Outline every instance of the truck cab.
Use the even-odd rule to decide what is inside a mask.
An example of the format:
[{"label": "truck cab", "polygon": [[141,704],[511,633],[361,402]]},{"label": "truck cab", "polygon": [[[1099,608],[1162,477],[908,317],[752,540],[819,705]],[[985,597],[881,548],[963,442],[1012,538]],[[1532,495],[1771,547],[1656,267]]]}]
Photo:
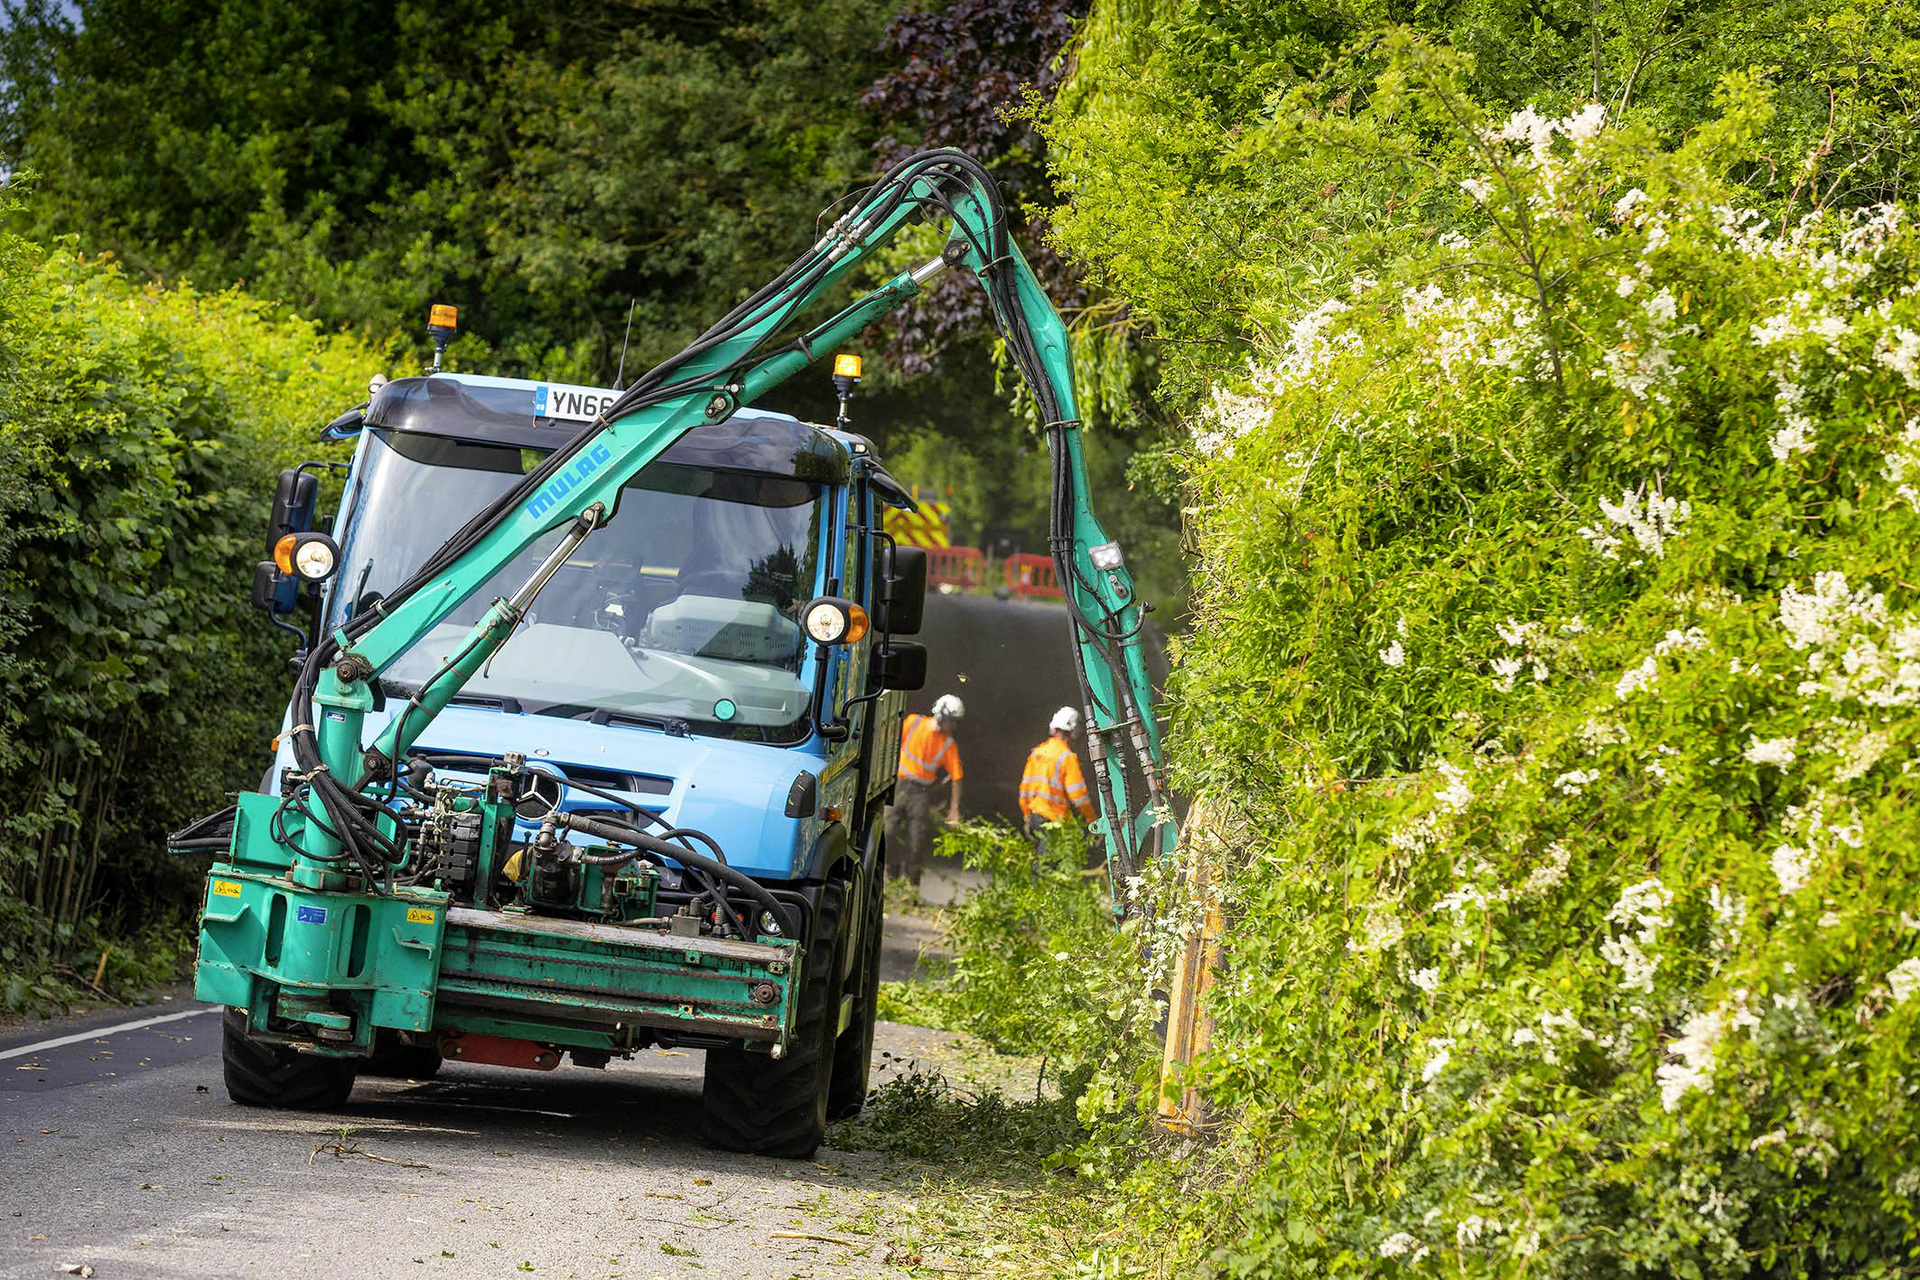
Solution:
[{"label": "truck cab", "polygon": [[[689,432],[627,483],[607,520],[558,564],[506,642],[394,765],[388,804],[395,839],[415,851],[383,893],[300,881],[278,836],[308,820],[285,735],[259,793],[240,797],[227,858],[210,872],[197,983],[200,997],[228,1005],[227,1082],[235,1100],[264,1105],[340,1105],[358,1071],[433,1069],[444,1057],[550,1070],[564,1056],[591,1067],[655,1044],[707,1050],[707,1135],[722,1146],[777,1155],[810,1156],[827,1117],[856,1112],[865,1097],[877,985],[886,808],[893,786],[904,692],[924,682],[925,651],[915,643],[925,588],[924,558],[881,532],[881,507],[911,502],[861,437],[756,409]],[[257,570],[254,599],[285,627],[319,636],[372,609],[469,520],[614,403],[610,389],[437,372],[376,384],[366,405],[328,428],[355,446],[335,515],[318,517],[311,467],[283,475],[272,519],[275,540],[324,527],[338,559],[318,588],[268,561]],[[493,600],[510,594],[562,541],[560,529],[532,544],[379,675],[368,741],[442,670]],[[596,821],[655,833],[687,852],[634,859],[595,842]]]}]

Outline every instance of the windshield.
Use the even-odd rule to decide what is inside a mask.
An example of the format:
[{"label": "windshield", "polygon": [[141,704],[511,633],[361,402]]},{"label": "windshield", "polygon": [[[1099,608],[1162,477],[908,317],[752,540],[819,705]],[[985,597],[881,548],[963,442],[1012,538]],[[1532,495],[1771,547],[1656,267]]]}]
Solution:
[{"label": "windshield", "polygon": [[[656,461],[624,489],[616,513],[556,571],[511,639],[465,687],[462,701],[481,699],[506,710],[663,725],[682,720],[695,731],[773,742],[795,742],[806,737],[805,649],[796,616],[814,591],[822,522],[822,486],[790,477],[737,473]],[[544,452],[409,433],[373,431],[364,455],[334,608],[335,619],[396,586],[473,515],[541,462]],[[564,534],[558,528],[527,549],[389,667],[382,680],[391,692],[409,692],[430,678],[495,599],[517,589]]]}]

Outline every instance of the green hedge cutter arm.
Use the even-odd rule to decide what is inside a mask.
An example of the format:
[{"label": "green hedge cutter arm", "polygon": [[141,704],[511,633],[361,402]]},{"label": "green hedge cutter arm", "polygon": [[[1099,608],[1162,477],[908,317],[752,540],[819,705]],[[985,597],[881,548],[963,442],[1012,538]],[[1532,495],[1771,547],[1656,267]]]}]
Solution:
[{"label": "green hedge cutter arm", "polygon": [[[1162,745],[1141,633],[1144,611],[1122,556],[1089,509],[1068,339],[1063,323],[1011,238],[998,186],[982,166],[959,151],[934,149],[898,163],[796,261],[678,354],[644,375],[598,418],[467,524],[394,591],[315,644],[296,683],[291,741],[300,791],[285,830],[296,854],[295,879],[314,887],[337,887],[355,869],[371,887],[390,877],[405,855],[381,821],[396,772],[423,730],[508,638],[545,579],[613,512],[623,486],[683,434],[730,415],[912,298],[943,269],[971,270],[983,284],[1008,351],[1030,386],[1046,423],[1053,477],[1050,545],[1071,622],[1101,814],[1097,824],[1113,875],[1131,875],[1144,859],[1171,849],[1175,830],[1164,788]],[[454,653],[364,749],[363,724],[380,673],[527,547],[562,526],[568,529],[554,551],[511,598],[496,600]],[[941,256],[894,278],[810,329],[804,319],[861,262],[922,216],[946,218],[951,234]]]}]

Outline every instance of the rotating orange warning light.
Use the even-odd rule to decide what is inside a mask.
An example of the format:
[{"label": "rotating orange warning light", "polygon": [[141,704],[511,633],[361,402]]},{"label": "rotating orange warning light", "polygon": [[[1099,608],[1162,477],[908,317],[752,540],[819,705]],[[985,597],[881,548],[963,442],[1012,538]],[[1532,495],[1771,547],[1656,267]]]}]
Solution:
[{"label": "rotating orange warning light", "polygon": [[862,359],[858,354],[842,353],[835,356],[833,367],[833,376],[855,379],[859,379],[862,374]]}]

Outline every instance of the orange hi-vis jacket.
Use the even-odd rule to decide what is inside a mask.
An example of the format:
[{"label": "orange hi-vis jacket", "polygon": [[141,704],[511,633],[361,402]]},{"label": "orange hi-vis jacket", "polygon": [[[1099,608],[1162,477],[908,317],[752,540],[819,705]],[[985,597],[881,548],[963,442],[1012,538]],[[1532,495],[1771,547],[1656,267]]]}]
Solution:
[{"label": "orange hi-vis jacket", "polygon": [[934,717],[920,714],[910,714],[904,717],[898,773],[900,779],[932,784],[942,767],[951,779],[958,781],[964,776],[957,746],[951,736],[940,730]]},{"label": "orange hi-vis jacket", "polygon": [[1091,821],[1094,816],[1085,780],[1076,755],[1069,742],[1057,736],[1051,736],[1032,750],[1027,758],[1019,793],[1019,804],[1022,812],[1049,821],[1059,821],[1065,818],[1070,806],[1078,811],[1083,820]]}]

